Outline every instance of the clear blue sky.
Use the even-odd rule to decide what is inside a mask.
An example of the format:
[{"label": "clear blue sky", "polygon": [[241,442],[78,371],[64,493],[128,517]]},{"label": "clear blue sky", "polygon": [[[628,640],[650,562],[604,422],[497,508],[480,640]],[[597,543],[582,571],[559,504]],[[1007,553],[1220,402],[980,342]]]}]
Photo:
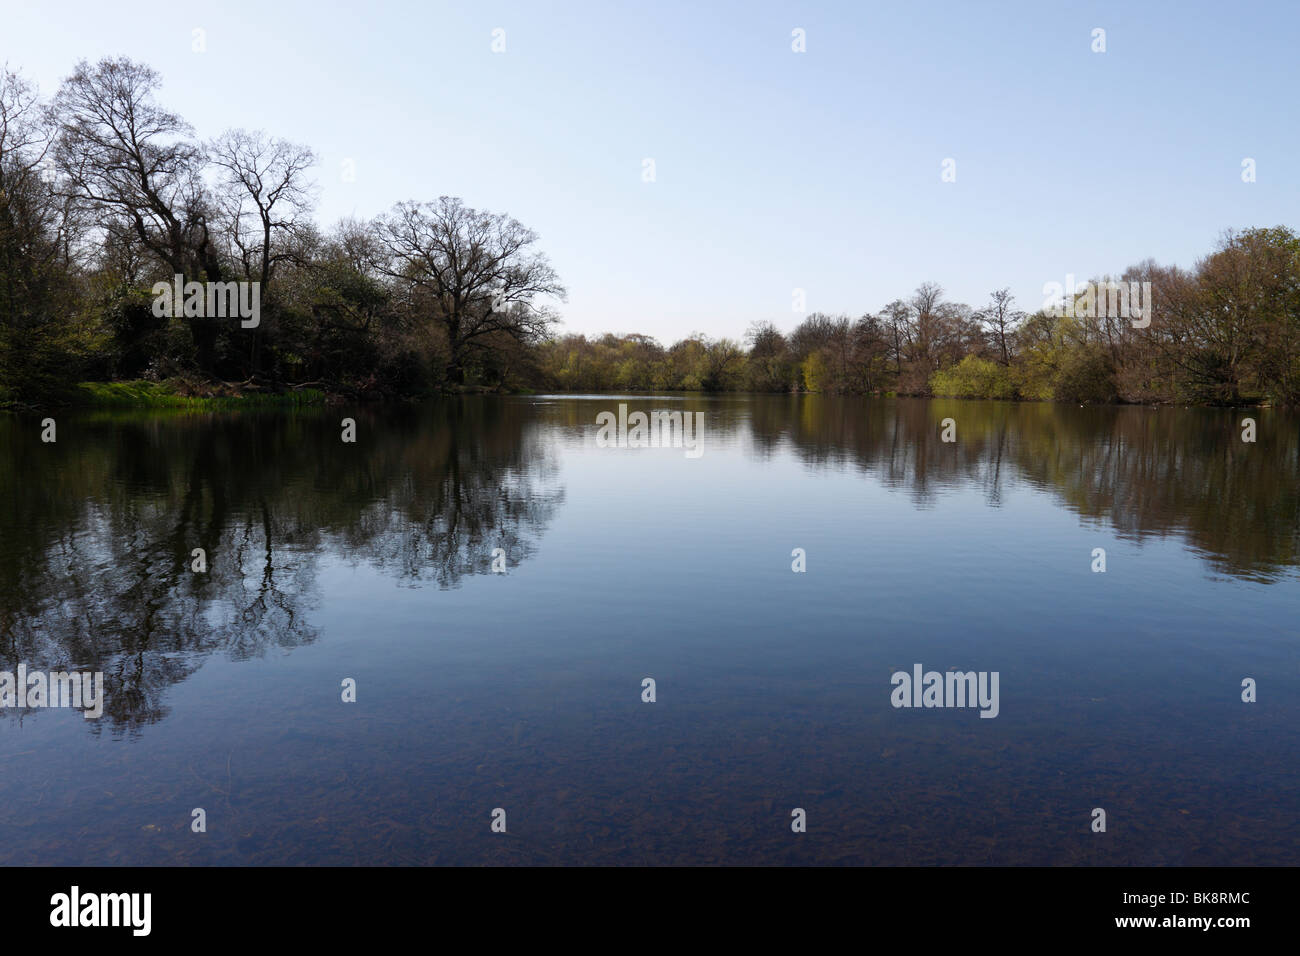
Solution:
[{"label": "clear blue sky", "polygon": [[[78,59],[127,54],[164,74],[163,102],[209,137],[228,127],[263,128],[318,150],[321,223],[382,212],[397,200],[456,195],[475,207],[507,212],[535,230],[570,291],[564,328],[580,332],[641,331],[667,342],[694,331],[739,337],[754,318],[793,327],[792,288],[806,289],[808,309],[860,315],[933,279],[951,298],[980,306],[994,287],[1010,286],[1026,310],[1041,304],[1043,283],[1118,271],[1143,257],[1190,267],[1227,227],[1300,223],[1300,2],[919,3],[585,3],[274,2],[198,3],[4,2],[2,56],[51,93]],[[1245,156],[1257,161],[1257,183],[1240,180]],[[943,159],[956,159],[956,183],[940,182]],[[806,54],[790,50],[794,28],[806,30]],[[206,53],[191,52],[193,29],[206,30]],[[1091,52],[1095,27],[1106,29],[1106,53]],[[655,159],[657,182],[641,182],[644,158]],[[356,182],[341,181],[343,160],[356,162]],[[505,30],[505,53],[491,52],[495,28]]]}]

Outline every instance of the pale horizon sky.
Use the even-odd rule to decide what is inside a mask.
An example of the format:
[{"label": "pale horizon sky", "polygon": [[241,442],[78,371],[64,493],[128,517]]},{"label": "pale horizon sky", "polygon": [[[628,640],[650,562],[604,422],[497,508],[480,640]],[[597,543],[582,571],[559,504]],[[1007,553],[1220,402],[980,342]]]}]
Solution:
[{"label": "pale horizon sky", "polygon": [[[400,200],[458,196],[471,206],[510,214],[532,229],[570,291],[560,332],[642,332],[667,344],[692,332],[739,338],[754,319],[788,330],[805,316],[792,310],[793,289],[806,290],[807,310],[860,315],[935,280],[951,299],[980,307],[993,289],[1009,285],[1026,312],[1040,307],[1043,284],[1113,273],[1146,258],[1190,268],[1228,228],[1300,224],[1300,125],[1296,120],[1300,4],[1273,0],[1251,5],[1163,2],[957,4],[733,3],[385,3],[25,3],[0,0],[6,29],[0,59],[36,81],[47,98],[79,60],[125,55],[156,68],[164,80],[159,100],[209,138],[230,127],[259,128],[311,147],[320,155],[318,221],[326,228],[345,215],[370,219]],[[1093,53],[1093,28],[1105,29],[1106,53]],[[1256,183],[1241,181],[1245,158],[1256,161]],[[805,30],[806,53],[791,51],[794,29]],[[956,182],[941,181],[942,163],[955,159]],[[646,158],[655,162],[656,182],[642,182]],[[495,29],[504,30],[505,52],[492,52]],[[204,30],[205,52],[194,52],[194,30]],[[355,162],[355,182],[341,176],[345,160]]]}]

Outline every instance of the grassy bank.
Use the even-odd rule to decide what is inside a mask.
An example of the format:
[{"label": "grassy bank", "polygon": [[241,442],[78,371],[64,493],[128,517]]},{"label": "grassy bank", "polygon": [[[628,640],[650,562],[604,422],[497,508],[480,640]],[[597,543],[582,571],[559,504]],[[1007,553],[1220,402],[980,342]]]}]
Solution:
[{"label": "grassy bank", "polygon": [[283,406],[290,407],[325,404],[326,393],[313,389],[302,389],[283,392],[245,392],[230,390],[223,394],[193,394],[190,386],[172,381],[157,382],[137,380],[118,382],[83,382],[78,385],[72,397],[72,404],[100,407],[205,408],[221,408],[255,406]]}]

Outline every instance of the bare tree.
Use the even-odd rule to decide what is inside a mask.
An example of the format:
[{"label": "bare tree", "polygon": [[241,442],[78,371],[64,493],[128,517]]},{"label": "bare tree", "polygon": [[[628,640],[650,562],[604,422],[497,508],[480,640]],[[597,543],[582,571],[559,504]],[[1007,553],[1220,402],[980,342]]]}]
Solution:
[{"label": "bare tree", "polygon": [[889,342],[890,352],[894,361],[896,375],[901,373],[903,362],[910,357],[911,329],[909,322],[909,307],[901,300],[894,300],[884,307],[881,314]]},{"label": "bare tree", "polygon": [[745,340],[750,349],[747,362],[747,381],[750,388],[757,391],[788,391],[791,386],[791,371],[789,359],[789,347],[784,335],[769,321],[754,321],[746,332]]},{"label": "bare tree", "polygon": [[990,303],[977,316],[978,321],[987,330],[998,353],[1000,363],[1005,366],[1010,366],[1011,347],[1016,327],[1025,319],[1025,313],[1013,309],[1014,297],[1007,288],[992,291]]},{"label": "bare tree", "polygon": [[451,385],[464,384],[466,359],[490,337],[501,332],[521,342],[539,340],[557,317],[536,300],[547,296],[563,301],[566,292],[546,257],[532,248],[539,237],[509,216],[471,209],[457,198],[443,196],[435,203],[402,202],[375,224],[382,255],[377,265],[380,272],[406,290],[415,314],[444,328],[449,352],[447,375]]},{"label": "bare tree", "polygon": [[925,377],[938,367],[936,352],[941,336],[941,317],[938,312],[943,290],[937,283],[925,282],[916,289],[909,304],[912,310],[911,360]]},{"label": "bare tree", "polygon": [[935,352],[939,368],[955,364],[968,354],[982,357],[988,352],[988,342],[975,310],[963,303],[944,302],[935,309],[938,317],[938,340]]},{"label": "bare tree", "polygon": [[[111,245],[139,244],[157,261],[161,272],[194,280],[223,281],[224,270],[219,248],[209,228],[213,201],[204,184],[205,157],[188,124],[156,103],[154,96],[161,83],[156,71],[125,58],[105,59],[92,66],[82,60],[60,88],[53,105],[59,128],[54,154],[71,198],[95,214],[99,233]],[[206,315],[189,319],[185,324],[194,347],[193,359],[202,372],[214,375],[220,361],[219,338],[230,331]]]},{"label": "bare tree", "polygon": [[203,273],[210,279],[221,278],[220,262],[208,231],[208,201],[202,182],[203,156],[186,122],[157,105],[153,97],[161,82],[156,71],[125,58],[103,59],[93,67],[82,60],[60,89],[54,104],[60,127],[55,156],[75,195],[115,221],[109,225],[127,229],[171,270],[188,276]]},{"label": "bare tree", "polygon": [[[221,232],[229,258],[236,262],[246,281],[259,283],[264,308],[268,308],[268,325],[274,323],[274,297],[269,294],[277,267],[288,260],[304,261],[303,242],[315,229],[308,218],[315,201],[315,186],[308,181],[308,170],[317,162],[314,153],[308,148],[256,132],[237,129],[228,131],[208,145],[208,158],[221,172],[217,202],[223,220]],[[250,379],[261,372],[261,348],[265,329],[260,324],[249,333],[247,356]]]},{"label": "bare tree", "polygon": [[883,391],[888,367],[890,347],[888,326],[880,317],[864,313],[853,326],[853,366],[856,379],[854,386],[869,393]]},{"label": "bare tree", "polygon": [[8,325],[29,326],[38,321],[64,235],[61,207],[53,191],[46,160],[51,148],[53,132],[34,85],[5,67],[0,70],[0,315]]},{"label": "bare tree", "polygon": [[316,191],[306,173],[318,160],[310,149],[262,133],[237,129],[228,131],[208,145],[208,155],[212,163],[222,171],[219,206],[226,219],[224,234],[230,244],[231,257],[238,262],[247,280],[260,282],[264,289],[271,283],[277,265],[296,256],[295,241],[300,237],[315,201]]},{"label": "bare tree", "polygon": [[701,336],[700,339],[704,346],[704,373],[702,377],[703,388],[707,391],[721,391],[734,388],[739,381],[745,360],[745,352],[741,344],[731,339],[725,338],[712,339]]}]

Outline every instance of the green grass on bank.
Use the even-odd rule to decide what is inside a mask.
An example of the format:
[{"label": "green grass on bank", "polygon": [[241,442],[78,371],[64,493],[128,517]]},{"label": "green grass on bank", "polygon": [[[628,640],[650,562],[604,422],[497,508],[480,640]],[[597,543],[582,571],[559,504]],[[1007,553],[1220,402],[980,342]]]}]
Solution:
[{"label": "green grass on bank", "polygon": [[137,380],[118,382],[82,382],[76,388],[76,403],[102,407],[205,408],[226,408],[256,406],[298,406],[324,404],[326,393],[313,389],[304,389],[279,393],[251,393],[212,396],[199,396],[184,394],[173,383]]}]

